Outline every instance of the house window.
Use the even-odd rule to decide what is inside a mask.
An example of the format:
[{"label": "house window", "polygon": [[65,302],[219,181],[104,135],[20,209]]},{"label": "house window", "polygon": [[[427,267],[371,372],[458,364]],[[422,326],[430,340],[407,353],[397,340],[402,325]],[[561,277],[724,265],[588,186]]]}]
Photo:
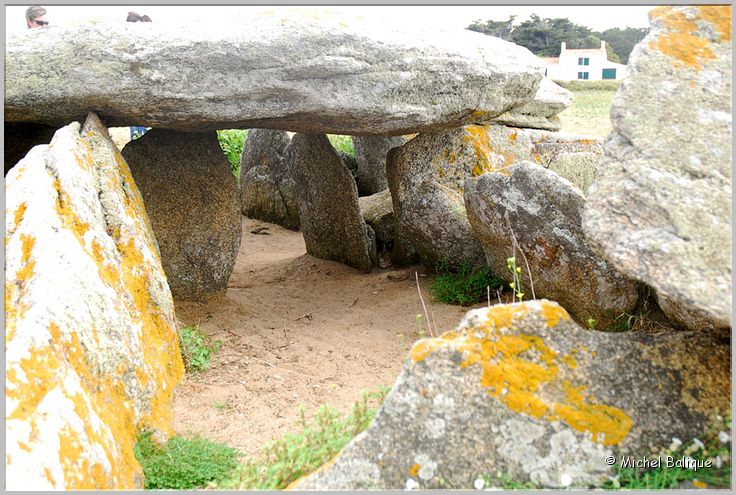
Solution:
[{"label": "house window", "polygon": [[578,72],[578,79],[581,80],[588,80],[589,78],[589,73],[587,72]]},{"label": "house window", "polygon": [[578,65],[582,65],[587,66],[589,65],[589,58],[587,57],[582,57],[578,58]]},{"label": "house window", "polygon": [[602,79],[607,80],[615,80],[616,78],[616,68],[611,68],[613,69],[602,69]]}]

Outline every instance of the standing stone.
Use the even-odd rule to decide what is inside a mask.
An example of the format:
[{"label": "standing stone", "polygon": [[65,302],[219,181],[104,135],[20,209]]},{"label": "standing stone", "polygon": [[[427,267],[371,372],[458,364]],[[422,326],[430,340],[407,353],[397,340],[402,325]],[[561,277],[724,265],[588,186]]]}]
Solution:
[{"label": "standing stone", "polygon": [[189,300],[206,298],[226,288],[229,277],[233,269],[241,238],[241,216],[238,204],[236,181],[226,157],[219,146],[215,132],[195,134],[153,128],[142,137],[130,142],[123,150],[123,155],[129,164],[142,195],[160,248],[162,263],[174,297]]},{"label": "standing stone", "polygon": [[325,135],[305,134],[295,134],[287,153],[296,185],[301,227],[308,254],[319,258],[337,261],[369,273],[375,258],[375,234],[365,223],[360,212],[355,181]]},{"label": "standing stone", "polygon": [[545,77],[541,82],[534,99],[528,103],[494,119],[492,122],[514,127],[543,129],[554,131],[559,131],[562,125],[558,115],[572,104],[573,93],[558,85],[551,80]]},{"label": "standing stone", "polygon": [[406,141],[402,136],[389,137],[377,136],[373,137],[369,136],[353,136],[353,140],[357,165],[357,175],[356,179],[358,187],[359,196],[369,196],[385,190],[388,186],[385,169],[386,159],[386,155],[391,148],[400,146]]},{"label": "standing stone", "polygon": [[591,250],[584,237],[581,225],[581,215],[586,202],[582,192],[565,179],[531,162],[521,162],[500,173],[489,173],[467,180],[465,191],[465,202],[470,223],[485,252],[487,262],[494,273],[512,283],[513,279],[507,265],[507,259],[515,255],[517,266],[521,268],[522,287],[526,298],[532,298],[532,287],[536,296],[556,300],[584,326],[591,319],[596,320],[596,329],[606,329],[619,315],[633,312],[638,302],[637,284],[619,273]]},{"label": "standing stone", "polygon": [[731,325],[731,285],[732,123],[731,8],[727,6],[678,6],[655,8],[650,15],[651,28],[646,38],[636,46],[629,61],[627,77],[614,99],[611,113],[613,130],[608,139],[598,178],[590,189],[584,217],[584,230],[593,248],[624,273],[655,288],[663,311],[679,324],[694,330],[728,329]]},{"label": "standing stone", "polygon": [[542,488],[586,488],[598,486],[616,472],[605,460],[610,455],[620,464],[623,455],[651,457],[671,444],[673,436],[687,444],[709,428],[714,415],[730,412],[730,347],[728,339],[695,332],[658,334],[594,332],[578,327],[560,305],[544,299],[469,311],[457,330],[415,343],[398,378],[368,429],[353,439],[332,462],[291,486],[296,490],[404,489],[410,478],[419,489],[447,488],[471,490],[479,477],[504,473],[515,483],[531,482]]},{"label": "standing stone", "polygon": [[299,217],[296,199],[296,186],[290,172],[290,166],[286,161],[286,148],[292,140],[286,131],[254,129],[248,132],[241,156],[239,191],[240,203],[243,214],[248,217],[280,225],[293,230],[299,230]]},{"label": "standing stone", "polygon": [[603,154],[603,139],[596,136],[568,133],[539,131],[530,129],[521,131],[530,134],[533,143],[532,154],[532,160],[571,182],[585,193],[595,179],[601,158]]},{"label": "standing stone", "polygon": [[5,274],[6,442],[6,490],[64,490],[143,489],[143,472],[133,453],[139,433],[153,428],[159,441],[172,434],[172,395],[184,371],[178,344],[174,307],[142,199],[125,161],[96,116],[91,114],[83,127],[75,122],[58,130],[49,144],[35,147],[6,177],[7,218]]}]

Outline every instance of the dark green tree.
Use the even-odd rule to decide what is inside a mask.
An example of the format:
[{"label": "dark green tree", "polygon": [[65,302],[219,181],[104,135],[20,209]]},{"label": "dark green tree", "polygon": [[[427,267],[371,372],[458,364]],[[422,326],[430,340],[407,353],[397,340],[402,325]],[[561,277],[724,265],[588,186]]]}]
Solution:
[{"label": "dark green tree", "polygon": [[600,38],[606,41],[607,45],[620,57],[621,63],[627,64],[631,52],[634,46],[646,36],[648,29],[644,28],[627,28],[622,29],[618,28],[614,28],[599,32],[593,33]]},{"label": "dark green tree", "polygon": [[513,26],[513,22],[516,16],[510,16],[507,21],[497,21],[489,20],[484,23],[479,20],[474,21],[467,29],[485,34],[490,36],[494,36],[509,41]]}]

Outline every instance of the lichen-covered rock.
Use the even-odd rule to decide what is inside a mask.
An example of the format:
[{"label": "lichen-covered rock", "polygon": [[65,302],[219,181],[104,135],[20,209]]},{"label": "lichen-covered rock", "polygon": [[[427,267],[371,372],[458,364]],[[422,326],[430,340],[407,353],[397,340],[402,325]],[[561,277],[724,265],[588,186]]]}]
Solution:
[{"label": "lichen-covered rock", "polygon": [[237,183],[230,166],[218,143],[216,132],[192,134],[153,128],[143,136],[127,144],[122,152],[141,191],[160,249],[162,263],[174,297],[187,300],[196,300],[209,297],[226,288],[239,249],[241,237],[241,217],[237,194]]},{"label": "lichen-covered rock", "polygon": [[299,230],[299,216],[296,201],[296,185],[290,173],[290,165],[285,162],[286,149],[292,139],[286,131],[262,129],[250,130],[244,144],[241,158],[239,188],[240,205],[243,214],[248,217],[280,225],[293,230]]},{"label": "lichen-covered rock", "polygon": [[513,127],[542,129],[554,131],[558,131],[561,127],[561,122],[558,115],[571,105],[573,96],[571,92],[562,87],[545,77],[541,82],[534,99],[528,103],[494,119],[493,122]]},{"label": "lichen-covered rock", "polygon": [[173,303],[141,197],[127,165],[96,116],[90,114],[83,128],[76,122],[58,130],[49,145],[36,146],[7,176],[5,289],[6,425],[6,489],[15,490],[143,489],[143,474],[132,450],[141,430],[152,428],[164,436],[171,434],[173,389],[184,373],[178,344]]},{"label": "lichen-covered rock", "polygon": [[353,140],[357,165],[357,173],[356,180],[358,188],[359,196],[369,196],[378,193],[388,188],[385,169],[386,157],[389,150],[394,147],[401,146],[406,140],[401,136],[388,137],[380,136],[353,136]]},{"label": "lichen-covered rock", "polygon": [[366,272],[370,272],[376,255],[375,240],[375,233],[364,221],[360,211],[355,181],[325,135],[309,134],[295,134],[287,151],[287,159],[292,167],[292,176],[296,184],[301,230],[305,241],[307,253],[319,258],[337,261]]},{"label": "lichen-covered rock", "polygon": [[372,228],[379,243],[386,244],[393,244],[395,236],[395,227],[392,201],[390,191],[387,189],[372,195],[359,198],[359,204],[361,213],[366,223]]},{"label": "lichen-covered rock", "polygon": [[564,178],[531,162],[521,162],[501,172],[484,174],[467,180],[465,190],[465,202],[468,218],[484,250],[488,264],[496,275],[512,280],[506,261],[515,254],[517,266],[521,269],[522,288],[527,298],[532,297],[532,289],[536,296],[556,300],[584,325],[591,319],[596,320],[597,328],[604,329],[622,314],[633,313],[638,301],[637,284],[620,273],[593,252],[588,245],[583,234],[581,220],[585,199],[581,191]]},{"label": "lichen-covered rock", "polygon": [[580,186],[587,186],[595,174],[597,154],[602,153],[601,139],[589,136],[557,133],[531,129],[520,129],[497,125],[472,125],[467,127],[421,134],[402,146],[391,151],[387,160],[386,170],[396,214],[397,231],[415,248],[424,262],[430,265],[443,258],[455,266],[465,259],[480,263],[484,259],[480,247],[467,220],[462,196],[467,178],[480,176],[485,173],[503,170],[522,160],[531,160],[543,167],[557,172]]},{"label": "lichen-covered rock", "polygon": [[605,333],[581,329],[558,304],[544,299],[470,311],[458,328],[437,338],[420,340],[413,347],[398,378],[369,428],[345,447],[334,461],[292,486],[296,490],[402,489],[411,478],[419,488],[471,489],[476,478],[504,473],[512,481],[553,488],[597,486],[615,472],[605,459],[612,455],[619,466],[623,455],[648,456],[669,446],[674,436],[687,443],[709,427],[713,415],[730,411],[730,345],[727,339],[696,332],[686,334]]},{"label": "lichen-covered rock", "polygon": [[396,135],[485,121],[533,100],[544,71],[542,61],[522,46],[466,30],[392,24],[326,12],[269,12],[238,16],[236,11],[214,29],[196,20],[154,23],[122,23],[115,20],[52,26],[42,30],[27,30],[7,36],[5,64],[5,122],[27,121],[61,125],[95,108],[110,126],[140,125],[193,132],[237,128],[273,128],[309,133]]},{"label": "lichen-covered rock", "polygon": [[621,271],[655,288],[662,308],[671,319],[692,330],[726,329],[731,326],[731,281],[732,121],[731,8],[727,6],[678,6],[656,8],[650,14],[651,28],[646,38],[636,46],[629,61],[627,77],[615,97],[611,112],[613,130],[606,144],[598,178],[590,188],[584,218],[584,230],[593,247]]},{"label": "lichen-covered rock", "polygon": [[39,124],[27,123],[12,123],[6,122],[4,125],[4,174],[7,175],[8,171],[20,161],[30,150],[34,146],[40,144],[48,144],[51,140],[57,129],[56,127]]}]

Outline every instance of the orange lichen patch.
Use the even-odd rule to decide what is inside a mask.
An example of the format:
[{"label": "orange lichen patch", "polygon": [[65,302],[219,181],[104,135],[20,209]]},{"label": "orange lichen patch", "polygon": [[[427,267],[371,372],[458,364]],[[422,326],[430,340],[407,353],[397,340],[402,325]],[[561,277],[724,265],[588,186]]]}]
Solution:
[{"label": "orange lichen patch", "polygon": [[413,477],[416,477],[418,473],[421,468],[421,465],[416,463],[412,465],[409,470],[409,475]]},{"label": "orange lichen patch", "polygon": [[518,138],[518,131],[514,130],[509,136],[508,138],[510,143],[516,143],[516,142]]},{"label": "orange lichen patch", "polygon": [[38,406],[48,392],[59,385],[59,373],[60,363],[58,357],[51,347],[34,348],[28,357],[20,359],[18,366],[23,372],[26,380],[21,380],[15,372],[6,376],[6,396],[19,402],[17,406],[6,418],[27,421],[35,412]]},{"label": "orange lichen patch", "polygon": [[26,202],[22,202],[18,207],[14,213],[13,217],[14,221],[14,225],[17,226],[20,224],[26,211],[27,207],[27,206]]},{"label": "orange lichen patch", "polygon": [[566,310],[557,304],[546,301],[540,301],[540,306],[541,308],[540,313],[543,318],[545,318],[547,326],[553,329],[558,324],[560,320],[570,320],[570,317]]},{"label": "orange lichen patch", "polygon": [[[533,335],[509,335],[504,331],[512,328],[527,312],[527,304],[512,305],[498,305],[488,309],[486,322],[482,326],[459,332],[452,332],[437,338],[423,340],[416,343],[410,352],[410,357],[415,361],[420,361],[440,348],[448,348],[463,353],[461,368],[477,365],[481,368],[480,384],[489,394],[515,412],[550,421],[562,420],[576,430],[590,433],[593,441],[608,445],[620,443],[627,435],[631,426],[631,419],[621,410],[610,406],[596,404],[585,397],[585,388],[559,379],[561,366],[574,370],[578,365],[574,357],[578,350],[574,349],[568,354],[562,355],[545,344],[541,337]],[[554,303],[541,304],[548,327],[554,327],[565,317],[570,318],[564,310]],[[549,396],[559,396],[561,391],[565,397],[560,400],[553,400]]]},{"label": "orange lichen patch", "polygon": [[93,240],[91,244],[93,258],[98,268],[98,272],[102,280],[108,285],[114,287],[119,285],[119,272],[112,266],[105,263],[105,260],[102,254],[102,248],[97,240]]},{"label": "orange lichen patch", "polygon": [[463,140],[472,146],[476,158],[476,162],[472,170],[473,176],[478,176],[484,173],[497,172],[508,176],[507,168],[513,164],[515,157],[511,151],[502,149],[498,150],[492,149],[486,127],[479,125],[470,125],[465,127],[465,133]]},{"label": "orange lichen patch", "polygon": [[17,443],[18,447],[23,450],[30,452],[32,451],[32,448],[26,443],[22,441],[18,440]]},{"label": "orange lichen patch", "polygon": [[[677,60],[676,66],[686,66],[698,71],[702,70],[703,64],[715,58],[710,41],[698,35],[698,29],[697,19],[689,19],[683,12],[674,10],[672,6],[664,6],[653,9],[650,13],[650,19],[660,19],[668,30],[649,43],[650,48],[658,50],[664,54]],[[699,18],[711,22],[719,34],[719,41],[727,41],[731,39],[731,12],[729,6],[698,6]]]},{"label": "orange lichen patch", "polygon": [[699,489],[707,489],[709,485],[706,483],[696,479],[692,481],[693,486]]},{"label": "orange lichen patch", "polygon": [[554,411],[564,421],[577,430],[591,432],[593,440],[606,445],[614,445],[620,443],[627,435],[632,425],[632,419],[619,409],[605,405],[591,404],[585,402],[584,389],[581,385],[577,387],[566,381],[562,385],[566,395],[565,402],[556,404]]},{"label": "orange lichen patch", "polygon": [[83,247],[85,245],[84,236],[89,229],[89,224],[82,222],[72,208],[72,203],[67,193],[63,191],[59,179],[54,179],[53,186],[57,193],[56,211],[61,220],[64,227],[72,232]]},{"label": "orange lichen patch", "polygon": [[52,475],[51,470],[47,467],[45,467],[44,470],[45,476],[46,478],[52,486],[56,487],[56,482]]}]

